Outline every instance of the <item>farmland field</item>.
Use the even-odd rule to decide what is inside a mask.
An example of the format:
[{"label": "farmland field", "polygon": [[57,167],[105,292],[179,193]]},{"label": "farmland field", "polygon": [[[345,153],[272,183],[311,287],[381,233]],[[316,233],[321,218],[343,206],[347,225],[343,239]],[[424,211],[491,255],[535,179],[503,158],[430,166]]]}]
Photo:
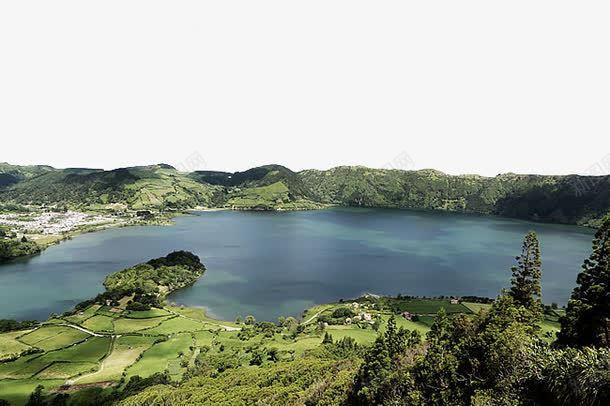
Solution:
[{"label": "farmland field", "polygon": [[160,371],[168,369],[170,361],[177,359],[181,353],[186,355],[190,352],[189,347],[193,345],[193,339],[191,334],[179,334],[165,341],[154,345],[142,354],[142,358],[135,364],[127,370],[127,375],[130,376],[138,375],[142,377],[146,377]]},{"label": "farmland field", "polygon": [[139,319],[144,318],[152,318],[166,316],[170,315],[170,313],[163,309],[151,308],[153,309],[142,311],[128,311],[123,314],[122,317],[129,318]]},{"label": "farmland field", "polygon": [[173,334],[182,332],[186,332],[197,331],[202,330],[206,328],[205,324],[197,321],[188,319],[183,317],[175,317],[164,321],[159,325],[150,329],[142,331],[147,334]]},{"label": "farmland field", "polygon": [[36,378],[45,379],[67,379],[80,374],[96,369],[99,364],[87,362],[55,362],[40,372],[36,374]]},{"label": "farmland field", "polygon": [[488,310],[491,306],[490,304],[466,302],[462,304],[469,309],[472,312],[476,314],[481,310]]},{"label": "farmland field", "polygon": [[115,340],[112,351],[108,357],[103,360],[102,365],[98,371],[92,374],[85,375],[74,380],[79,384],[114,380],[118,380],[121,376],[124,370],[133,364],[141,354],[153,345],[156,339],[151,337],[133,336],[123,336]]},{"label": "farmland field", "polygon": [[46,351],[62,348],[84,340],[89,336],[88,334],[73,328],[62,326],[45,326],[19,337],[19,340],[29,345],[40,348]]},{"label": "farmland field", "polygon": [[455,313],[471,313],[470,309],[462,304],[451,304],[449,300],[425,299],[416,299],[412,300],[402,300],[397,305],[400,309],[400,311],[407,311],[414,314],[418,314],[435,315],[442,307],[448,314]]},{"label": "farmland field", "polygon": [[91,337],[84,342],[61,350],[49,352],[39,357],[39,359],[51,361],[97,362],[105,356],[109,349],[111,338],[109,337]]},{"label": "farmland field", "polygon": [[119,318],[114,321],[114,329],[115,333],[119,334],[138,331],[152,328],[158,325],[168,318],[164,317],[155,317],[157,318],[139,319],[131,319]]},{"label": "farmland field", "polygon": [[95,315],[89,318],[82,323],[82,326],[92,331],[97,332],[101,332],[103,331],[108,332],[112,332],[114,329],[113,322],[113,318],[103,315]]},{"label": "farmland field", "polygon": [[28,345],[21,342],[16,339],[18,336],[23,335],[23,332],[18,331],[16,332],[9,332],[0,334],[0,361],[7,358],[12,355],[19,354],[31,347]]}]

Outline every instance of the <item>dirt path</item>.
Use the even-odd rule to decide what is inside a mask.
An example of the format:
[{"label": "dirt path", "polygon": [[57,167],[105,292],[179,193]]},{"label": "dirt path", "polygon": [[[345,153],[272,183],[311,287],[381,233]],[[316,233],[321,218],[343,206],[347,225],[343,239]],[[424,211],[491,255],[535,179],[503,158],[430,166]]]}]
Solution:
[{"label": "dirt path", "polygon": [[55,325],[70,327],[79,330],[88,334],[92,336],[99,337],[107,336],[111,336],[112,335],[107,335],[99,334],[84,328],[80,326],[69,323],[61,323]]},{"label": "dirt path", "polygon": [[302,323],[304,325],[309,323],[319,316],[319,314],[323,312],[325,310],[321,310],[319,311],[308,319]]},{"label": "dirt path", "polygon": [[106,354],[102,360],[100,362],[100,368],[97,370],[90,373],[79,376],[74,379],[65,381],[65,385],[73,385],[78,381],[86,377],[89,377],[93,375],[100,374],[104,369],[104,367],[108,358],[112,353],[114,349],[114,344],[116,339],[115,336],[112,336],[111,342],[108,350]]}]

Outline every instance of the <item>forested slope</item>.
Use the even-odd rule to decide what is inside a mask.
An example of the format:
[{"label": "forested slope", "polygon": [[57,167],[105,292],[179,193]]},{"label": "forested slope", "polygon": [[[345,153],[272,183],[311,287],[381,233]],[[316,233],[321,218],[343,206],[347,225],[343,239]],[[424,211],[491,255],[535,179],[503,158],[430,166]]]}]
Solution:
[{"label": "forested slope", "polygon": [[185,209],[200,206],[252,210],[279,210],[312,209],[330,205],[420,209],[493,214],[531,220],[595,226],[610,209],[610,176],[555,176],[504,174],[493,177],[470,175],[453,176],[432,169],[413,171],[374,169],[363,167],[339,167],[324,171],[307,170],[296,173],[280,165],[268,165],[234,173],[210,171],[180,172],[166,164],[117,169],[110,171],[77,168],[60,170],[44,166],[28,167],[0,164],[0,201],[24,204],[63,205],[90,208],[106,208],[112,205],[126,209]]}]

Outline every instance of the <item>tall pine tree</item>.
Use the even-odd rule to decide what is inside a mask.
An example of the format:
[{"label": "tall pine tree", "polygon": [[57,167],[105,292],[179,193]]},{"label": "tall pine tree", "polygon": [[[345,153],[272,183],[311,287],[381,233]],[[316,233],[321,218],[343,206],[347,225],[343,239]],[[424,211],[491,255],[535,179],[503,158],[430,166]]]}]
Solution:
[{"label": "tall pine tree", "polygon": [[592,247],[592,253],[589,258],[585,260],[581,271],[577,277],[577,287],[574,289],[566,311],[566,315],[561,320],[561,330],[558,336],[559,343],[567,345],[596,346],[610,347],[610,214],[604,218],[602,225],[597,231],[594,237]]},{"label": "tall pine tree", "polygon": [[543,309],[541,299],[541,257],[539,244],[535,231],[530,231],[526,236],[523,243],[521,256],[516,257],[517,265],[512,267],[512,272],[511,287],[509,294],[514,300],[516,304],[524,307],[532,312],[534,318],[538,319],[542,317]]}]

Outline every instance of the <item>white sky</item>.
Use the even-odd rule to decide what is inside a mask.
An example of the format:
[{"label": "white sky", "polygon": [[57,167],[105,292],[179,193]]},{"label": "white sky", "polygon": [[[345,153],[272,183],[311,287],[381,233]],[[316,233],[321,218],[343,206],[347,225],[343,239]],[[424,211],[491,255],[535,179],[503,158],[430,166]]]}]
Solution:
[{"label": "white sky", "polygon": [[[295,170],[351,164],[408,167],[407,154],[416,169],[432,167],[451,173],[477,173],[489,175],[505,172],[557,174],[590,172],[610,151],[610,1],[329,1],[84,1],[72,1],[4,1],[0,3],[0,160],[20,164],[50,164],[58,167],[79,166],[110,168],[164,162],[190,169],[241,170],[267,163],[281,163]],[[188,161],[195,153],[203,158],[191,166]],[[603,164],[604,172],[610,172],[610,164]]]}]

